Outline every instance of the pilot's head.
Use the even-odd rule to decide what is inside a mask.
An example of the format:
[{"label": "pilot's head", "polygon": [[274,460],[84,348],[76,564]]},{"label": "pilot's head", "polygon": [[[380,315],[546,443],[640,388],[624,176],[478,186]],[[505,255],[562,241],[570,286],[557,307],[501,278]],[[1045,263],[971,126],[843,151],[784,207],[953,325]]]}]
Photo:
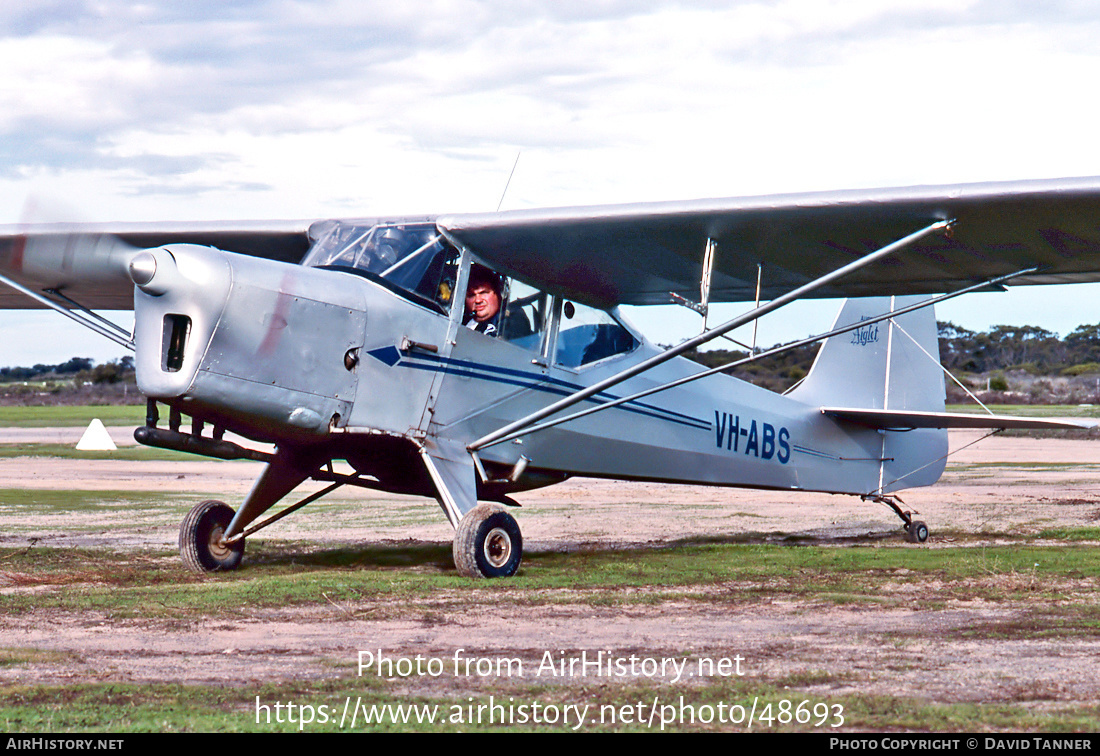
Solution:
[{"label": "pilot's head", "polygon": [[495,273],[483,266],[474,264],[471,268],[466,293],[465,304],[467,319],[471,319],[479,323],[485,323],[495,318],[500,311],[502,291],[502,283],[500,277]]}]

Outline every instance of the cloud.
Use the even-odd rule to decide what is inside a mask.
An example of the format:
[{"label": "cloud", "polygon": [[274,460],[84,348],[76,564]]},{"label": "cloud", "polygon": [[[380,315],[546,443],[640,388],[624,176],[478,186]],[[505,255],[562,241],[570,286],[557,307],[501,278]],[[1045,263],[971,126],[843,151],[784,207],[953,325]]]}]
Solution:
[{"label": "cloud", "polygon": [[[331,178],[345,181],[379,163],[435,164],[452,192],[463,181],[492,183],[488,175],[507,169],[517,150],[553,156],[560,180],[589,169],[609,179],[574,178],[582,190],[613,188],[631,200],[676,183],[655,181],[637,166],[643,159],[667,174],[677,170],[698,193],[735,191],[750,175],[766,189],[773,180],[801,182],[797,189],[836,174],[838,157],[848,150],[846,180],[861,183],[880,173],[868,153],[893,152],[900,168],[920,174],[934,143],[973,142],[971,157],[989,161],[980,120],[998,112],[1008,141],[1041,129],[1020,102],[1052,90],[1070,130],[1089,121],[1088,105],[1067,90],[1071,72],[1098,66],[1090,43],[1098,31],[1097,14],[1081,4],[939,0],[726,2],[433,0],[405,2],[255,0],[251,2],[135,3],[103,0],[95,3],[39,3],[0,11],[0,63],[8,74],[0,85],[0,174],[16,180],[80,170],[116,175],[123,197],[160,184],[180,195],[211,196],[211,186],[235,186],[239,192],[296,191],[280,161],[313,170],[332,160]],[[328,198],[357,196],[355,183],[332,184]],[[768,165],[779,151],[788,154],[788,166]],[[409,171],[408,197],[422,190]],[[1049,85],[1042,81],[1050,65],[1058,72]]]}]

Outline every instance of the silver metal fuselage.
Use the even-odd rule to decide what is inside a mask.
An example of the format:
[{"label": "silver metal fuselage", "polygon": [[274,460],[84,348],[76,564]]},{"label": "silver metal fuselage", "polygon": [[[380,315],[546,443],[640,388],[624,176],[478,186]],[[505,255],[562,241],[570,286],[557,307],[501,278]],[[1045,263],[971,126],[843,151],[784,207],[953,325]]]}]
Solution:
[{"label": "silver metal fuselage", "polygon": [[[552,344],[535,351],[462,327],[462,301],[458,299],[444,315],[368,279],[348,272],[309,268],[188,245],[170,245],[153,251],[157,269],[149,284],[135,289],[137,380],[142,392],[201,420],[275,445],[317,449],[386,481],[382,464],[395,446],[444,444],[464,449],[471,441],[660,352],[639,335],[635,350],[574,369],[554,364]],[[713,376],[479,451],[481,460],[493,470],[512,470],[523,456],[529,461],[516,489],[560,479],[560,474],[858,494],[881,493],[936,482],[943,468],[944,432],[919,429],[900,436],[831,419],[820,412],[821,404],[780,395],[724,375]],[[697,363],[677,357],[584,403],[627,395],[703,371]],[[890,443],[925,448],[918,465],[892,451]]]}]

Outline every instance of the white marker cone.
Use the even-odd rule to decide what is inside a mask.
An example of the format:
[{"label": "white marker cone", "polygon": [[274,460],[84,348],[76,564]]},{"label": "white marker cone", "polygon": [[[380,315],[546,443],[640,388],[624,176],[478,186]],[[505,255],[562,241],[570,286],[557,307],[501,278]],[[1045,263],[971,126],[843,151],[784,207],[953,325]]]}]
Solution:
[{"label": "white marker cone", "polygon": [[75,448],[82,451],[113,451],[118,449],[100,419],[96,418],[91,421]]}]

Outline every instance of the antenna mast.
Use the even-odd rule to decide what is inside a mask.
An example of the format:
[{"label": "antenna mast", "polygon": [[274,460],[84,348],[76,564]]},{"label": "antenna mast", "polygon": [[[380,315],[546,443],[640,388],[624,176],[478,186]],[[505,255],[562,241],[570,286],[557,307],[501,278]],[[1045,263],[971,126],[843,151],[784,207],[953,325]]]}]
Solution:
[{"label": "antenna mast", "polygon": [[495,211],[499,212],[509,187],[520,157],[522,151],[518,151],[517,155],[503,191],[499,202]]}]

